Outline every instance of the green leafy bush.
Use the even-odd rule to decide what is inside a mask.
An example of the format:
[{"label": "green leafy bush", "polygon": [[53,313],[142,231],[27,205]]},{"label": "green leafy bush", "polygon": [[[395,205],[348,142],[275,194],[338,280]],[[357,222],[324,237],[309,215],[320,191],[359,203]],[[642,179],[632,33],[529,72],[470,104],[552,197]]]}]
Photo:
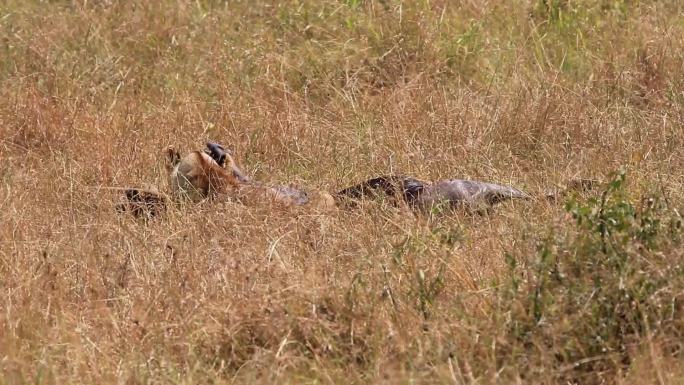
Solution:
[{"label": "green leafy bush", "polygon": [[573,198],[565,206],[574,223],[565,232],[551,236],[539,246],[537,255],[529,261],[509,257],[510,278],[502,288],[506,301],[502,301],[510,349],[504,350],[504,359],[513,357],[518,367],[528,367],[530,374],[553,366],[558,380],[590,382],[599,381],[601,374],[614,373],[628,367],[634,354],[647,342],[659,341],[666,351],[677,354],[681,348],[682,326],[682,295],[684,284],[683,254],[681,250],[682,216],[662,198],[644,198],[638,206],[630,200],[625,190],[625,174],[619,172],[599,197],[583,202]]}]

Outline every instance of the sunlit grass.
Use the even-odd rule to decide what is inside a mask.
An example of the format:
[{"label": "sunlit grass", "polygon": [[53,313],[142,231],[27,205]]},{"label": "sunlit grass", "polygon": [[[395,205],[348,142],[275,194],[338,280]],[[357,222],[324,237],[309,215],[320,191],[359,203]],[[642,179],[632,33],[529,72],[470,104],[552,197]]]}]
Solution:
[{"label": "sunlit grass", "polygon": [[[9,1],[0,6],[0,383],[450,383],[673,383],[681,377],[682,277],[681,231],[674,225],[683,208],[684,6],[676,1],[515,1],[471,2],[429,1]],[[171,143],[189,151],[211,139],[231,147],[245,171],[259,180],[333,191],[377,174],[402,173],[425,179],[468,178],[511,184],[538,197],[576,177],[611,181],[611,172],[624,169],[626,177],[614,199],[637,213],[598,214],[595,202],[608,187],[571,197],[570,210],[542,199],[507,203],[485,216],[459,212],[428,217],[376,201],[351,211],[320,212],[304,208],[250,207],[228,202],[186,203],[147,223],[115,213],[116,186],[167,187],[160,151]],[[597,289],[618,287],[638,299],[632,313],[600,341],[590,334],[611,318],[608,307],[628,308],[628,301]],[[617,230],[620,249],[595,252],[597,228],[613,221],[630,225]],[[591,262],[592,267],[554,282],[554,260],[566,267]],[[617,275],[610,264],[623,258],[630,262],[630,274]],[[647,198],[654,198],[658,210],[644,214]],[[596,226],[577,225],[578,215]],[[606,281],[600,286],[587,273]]]}]

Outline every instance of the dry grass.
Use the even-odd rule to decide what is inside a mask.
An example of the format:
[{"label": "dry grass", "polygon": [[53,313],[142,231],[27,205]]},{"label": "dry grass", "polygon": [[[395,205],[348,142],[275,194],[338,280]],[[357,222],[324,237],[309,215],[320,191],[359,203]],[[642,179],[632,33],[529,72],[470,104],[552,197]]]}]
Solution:
[{"label": "dry grass", "polygon": [[[671,211],[684,206],[684,6],[678,1],[373,1],[70,1],[4,0],[0,10],[0,384],[39,383],[511,383],[607,382],[612,383],[677,383],[684,375],[680,345],[683,255],[674,236],[661,238],[652,255],[659,271],[679,271],[662,289],[675,310],[662,329],[636,330],[618,360],[611,352],[568,363],[563,352],[583,350],[579,340],[516,340],[509,327],[517,315],[515,292],[507,309],[502,290],[512,278],[505,254],[526,265],[549,237],[575,231],[563,208],[542,201],[504,204],[490,216],[449,215],[426,218],[387,205],[372,204],[355,211],[323,212],[211,202],[176,207],[163,218],[146,224],[114,212],[115,195],[108,187],[166,185],[159,151],[170,143],[195,148],[209,138],[231,146],[246,170],[260,180],[333,190],[380,173],[399,172],[427,179],[455,177],[497,181],[538,193],[574,177],[606,178],[621,166],[627,172],[626,199],[633,202],[655,194]],[[546,331],[565,330],[572,315],[547,320]],[[607,361],[582,372],[583,364]]]}]

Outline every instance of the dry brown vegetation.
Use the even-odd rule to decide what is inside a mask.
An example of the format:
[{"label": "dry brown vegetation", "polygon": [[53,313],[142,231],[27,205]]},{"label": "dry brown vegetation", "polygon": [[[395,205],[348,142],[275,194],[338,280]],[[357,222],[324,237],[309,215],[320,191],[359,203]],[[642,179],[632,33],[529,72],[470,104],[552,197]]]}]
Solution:
[{"label": "dry brown vegetation", "polygon": [[[680,213],[684,204],[684,3],[677,1],[581,0],[493,1],[224,1],[4,0],[0,10],[0,384],[123,383],[569,383],[681,383],[684,279]],[[333,190],[381,173],[399,172],[426,179],[467,178],[512,184],[535,195],[577,176],[615,182],[596,193],[570,198],[567,206],[540,201],[507,203],[486,217],[455,213],[421,217],[378,201],[353,211],[317,212],[303,208],[253,207],[218,201],[181,205],[149,223],[115,212],[116,186],[166,186],[160,151],[170,143],[196,149],[209,139],[228,145],[249,174],[260,180]],[[624,169],[625,181],[610,174]]]}]

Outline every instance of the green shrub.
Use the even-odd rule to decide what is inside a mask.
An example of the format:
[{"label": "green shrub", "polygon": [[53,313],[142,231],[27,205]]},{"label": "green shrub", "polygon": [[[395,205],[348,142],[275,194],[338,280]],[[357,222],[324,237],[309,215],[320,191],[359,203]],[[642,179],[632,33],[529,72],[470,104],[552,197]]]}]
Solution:
[{"label": "green shrub", "polygon": [[682,217],[661,198],[644,198],[638,206],[630,200],[625,190],[625,174],[619,172],[599,197],[583,202],[573,198],[565,206],[575,223],[561,234],[554,234],[539,246],[537,255],[530,261],[508,257],[510,276],[501,293],[508,300],[502,301],[510,349],[503,350],[502,359],[513,359],[522,372],[534,373],[536,368],[553,365],[558,380],[573,381],[598,381],[601,373],[616,373],[628,366],[632,357],[646,341],[658,341],[665,345],[665,351],[676,352],[681,349],[682,305],[681,295],[684,283],[683,255],[681,251]]}]

